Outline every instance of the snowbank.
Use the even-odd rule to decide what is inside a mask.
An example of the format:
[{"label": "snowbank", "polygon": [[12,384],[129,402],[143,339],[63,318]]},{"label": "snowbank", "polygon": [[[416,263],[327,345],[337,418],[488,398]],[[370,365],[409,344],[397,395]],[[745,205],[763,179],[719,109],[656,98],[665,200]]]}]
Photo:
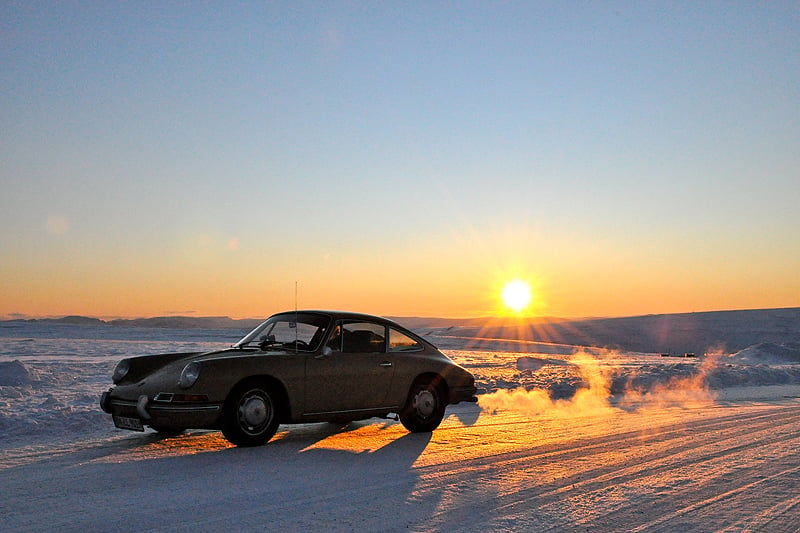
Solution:
[{"label": "snowbank", "polygon": [[800,364],[800,343],[784,343],[780,344],[767,342],[754,345],[744,349],[730,356],[729,361],[741,364]]},{"label": "snowbank", "polygon": [[18,360],[8,362],[0,361],[0,386],[29,386],[36,382],[40,381],[38,373]]}]

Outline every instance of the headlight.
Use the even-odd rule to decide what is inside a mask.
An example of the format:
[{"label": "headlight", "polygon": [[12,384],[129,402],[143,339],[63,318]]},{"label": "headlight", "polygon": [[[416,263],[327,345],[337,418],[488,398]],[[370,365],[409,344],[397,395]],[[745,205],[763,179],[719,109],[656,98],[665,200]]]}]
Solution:
[{"label": "headlight", "polygon": [[200,363],[195,361],[188,364],[184,367],[179,380],[179,386],[184,389],[189,388],[195,384],[199,377],[201,367]]},{"label": "headlight", "polygon": [[113,382],[116,384],[123,380],[128,373],[130,369],[130,359],[122,359],[116,366],[113,373],[112,378]]}]

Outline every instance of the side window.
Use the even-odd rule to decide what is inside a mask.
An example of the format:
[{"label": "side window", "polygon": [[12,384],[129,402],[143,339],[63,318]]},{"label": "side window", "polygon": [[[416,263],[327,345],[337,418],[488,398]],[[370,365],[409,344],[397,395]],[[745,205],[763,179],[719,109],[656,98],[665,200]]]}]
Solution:
[{"label": "side window", "polygon": [[394,329],[389,329],[389,350],[392,352],[402,352],[419,351],[423,349],[423,346],[418,342],[404,333]]},{"label": "side window", "polygon": [[363,322],[354,322],[341,324],[342,351],[346,353],[382,353],[386,351],[385,332],[386,328],[381,325]]},{"label": "side window", "polygon": [[326,347],[330,348],[334,352],[342,352],[342,323],[337,323],[332,332],[330,338],[326,344]]}]

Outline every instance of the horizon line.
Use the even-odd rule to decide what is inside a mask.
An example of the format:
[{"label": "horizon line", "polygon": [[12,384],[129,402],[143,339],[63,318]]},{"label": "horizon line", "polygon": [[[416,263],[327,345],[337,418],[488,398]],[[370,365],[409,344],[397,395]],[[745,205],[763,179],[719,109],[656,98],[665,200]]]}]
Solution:
[{"label": "horizon line", "polygon": [[[467,317],[430,316],[424,315],[396,315],[392,314],[376,315],[392,319],[401,319],[461,321],[488,320],[519,321],[579,321],[632,318],[656,316],[757,311],[786,310],[800,309],[799,305],[797,306],[752,308],[720,309],[697,311],[659,312],[628,315],[590,316],[569,317],[548,315],[483,315]],[[127,321],[165,319],[191,319],[195,320],[212,319],[222,319],[236,321],[247,321],[264,320],[269,316],[235,318],[227,315],[204,315],[200,316],[188,314],[170,314],[147,316],[97,316],[77,314],[53,315],[29,315],[22,313],[8,313],[0,316],[0,322],[51,320],[62,320],[70,318],[96,320],[106,323],[117,321]],[[308,308],[299,311],[323,310]]]}]

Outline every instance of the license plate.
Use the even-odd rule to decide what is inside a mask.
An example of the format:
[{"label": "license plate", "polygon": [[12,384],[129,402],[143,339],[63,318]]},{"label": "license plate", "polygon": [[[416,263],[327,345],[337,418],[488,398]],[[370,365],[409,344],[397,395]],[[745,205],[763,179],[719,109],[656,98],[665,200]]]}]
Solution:
[{"label": "license plate", "polygon": [[137,418],[119,416],[117,415],[113,415],[113,420],[116,427],[121,429],[125,429],[144,432],[144,428],[141,420]]}]

